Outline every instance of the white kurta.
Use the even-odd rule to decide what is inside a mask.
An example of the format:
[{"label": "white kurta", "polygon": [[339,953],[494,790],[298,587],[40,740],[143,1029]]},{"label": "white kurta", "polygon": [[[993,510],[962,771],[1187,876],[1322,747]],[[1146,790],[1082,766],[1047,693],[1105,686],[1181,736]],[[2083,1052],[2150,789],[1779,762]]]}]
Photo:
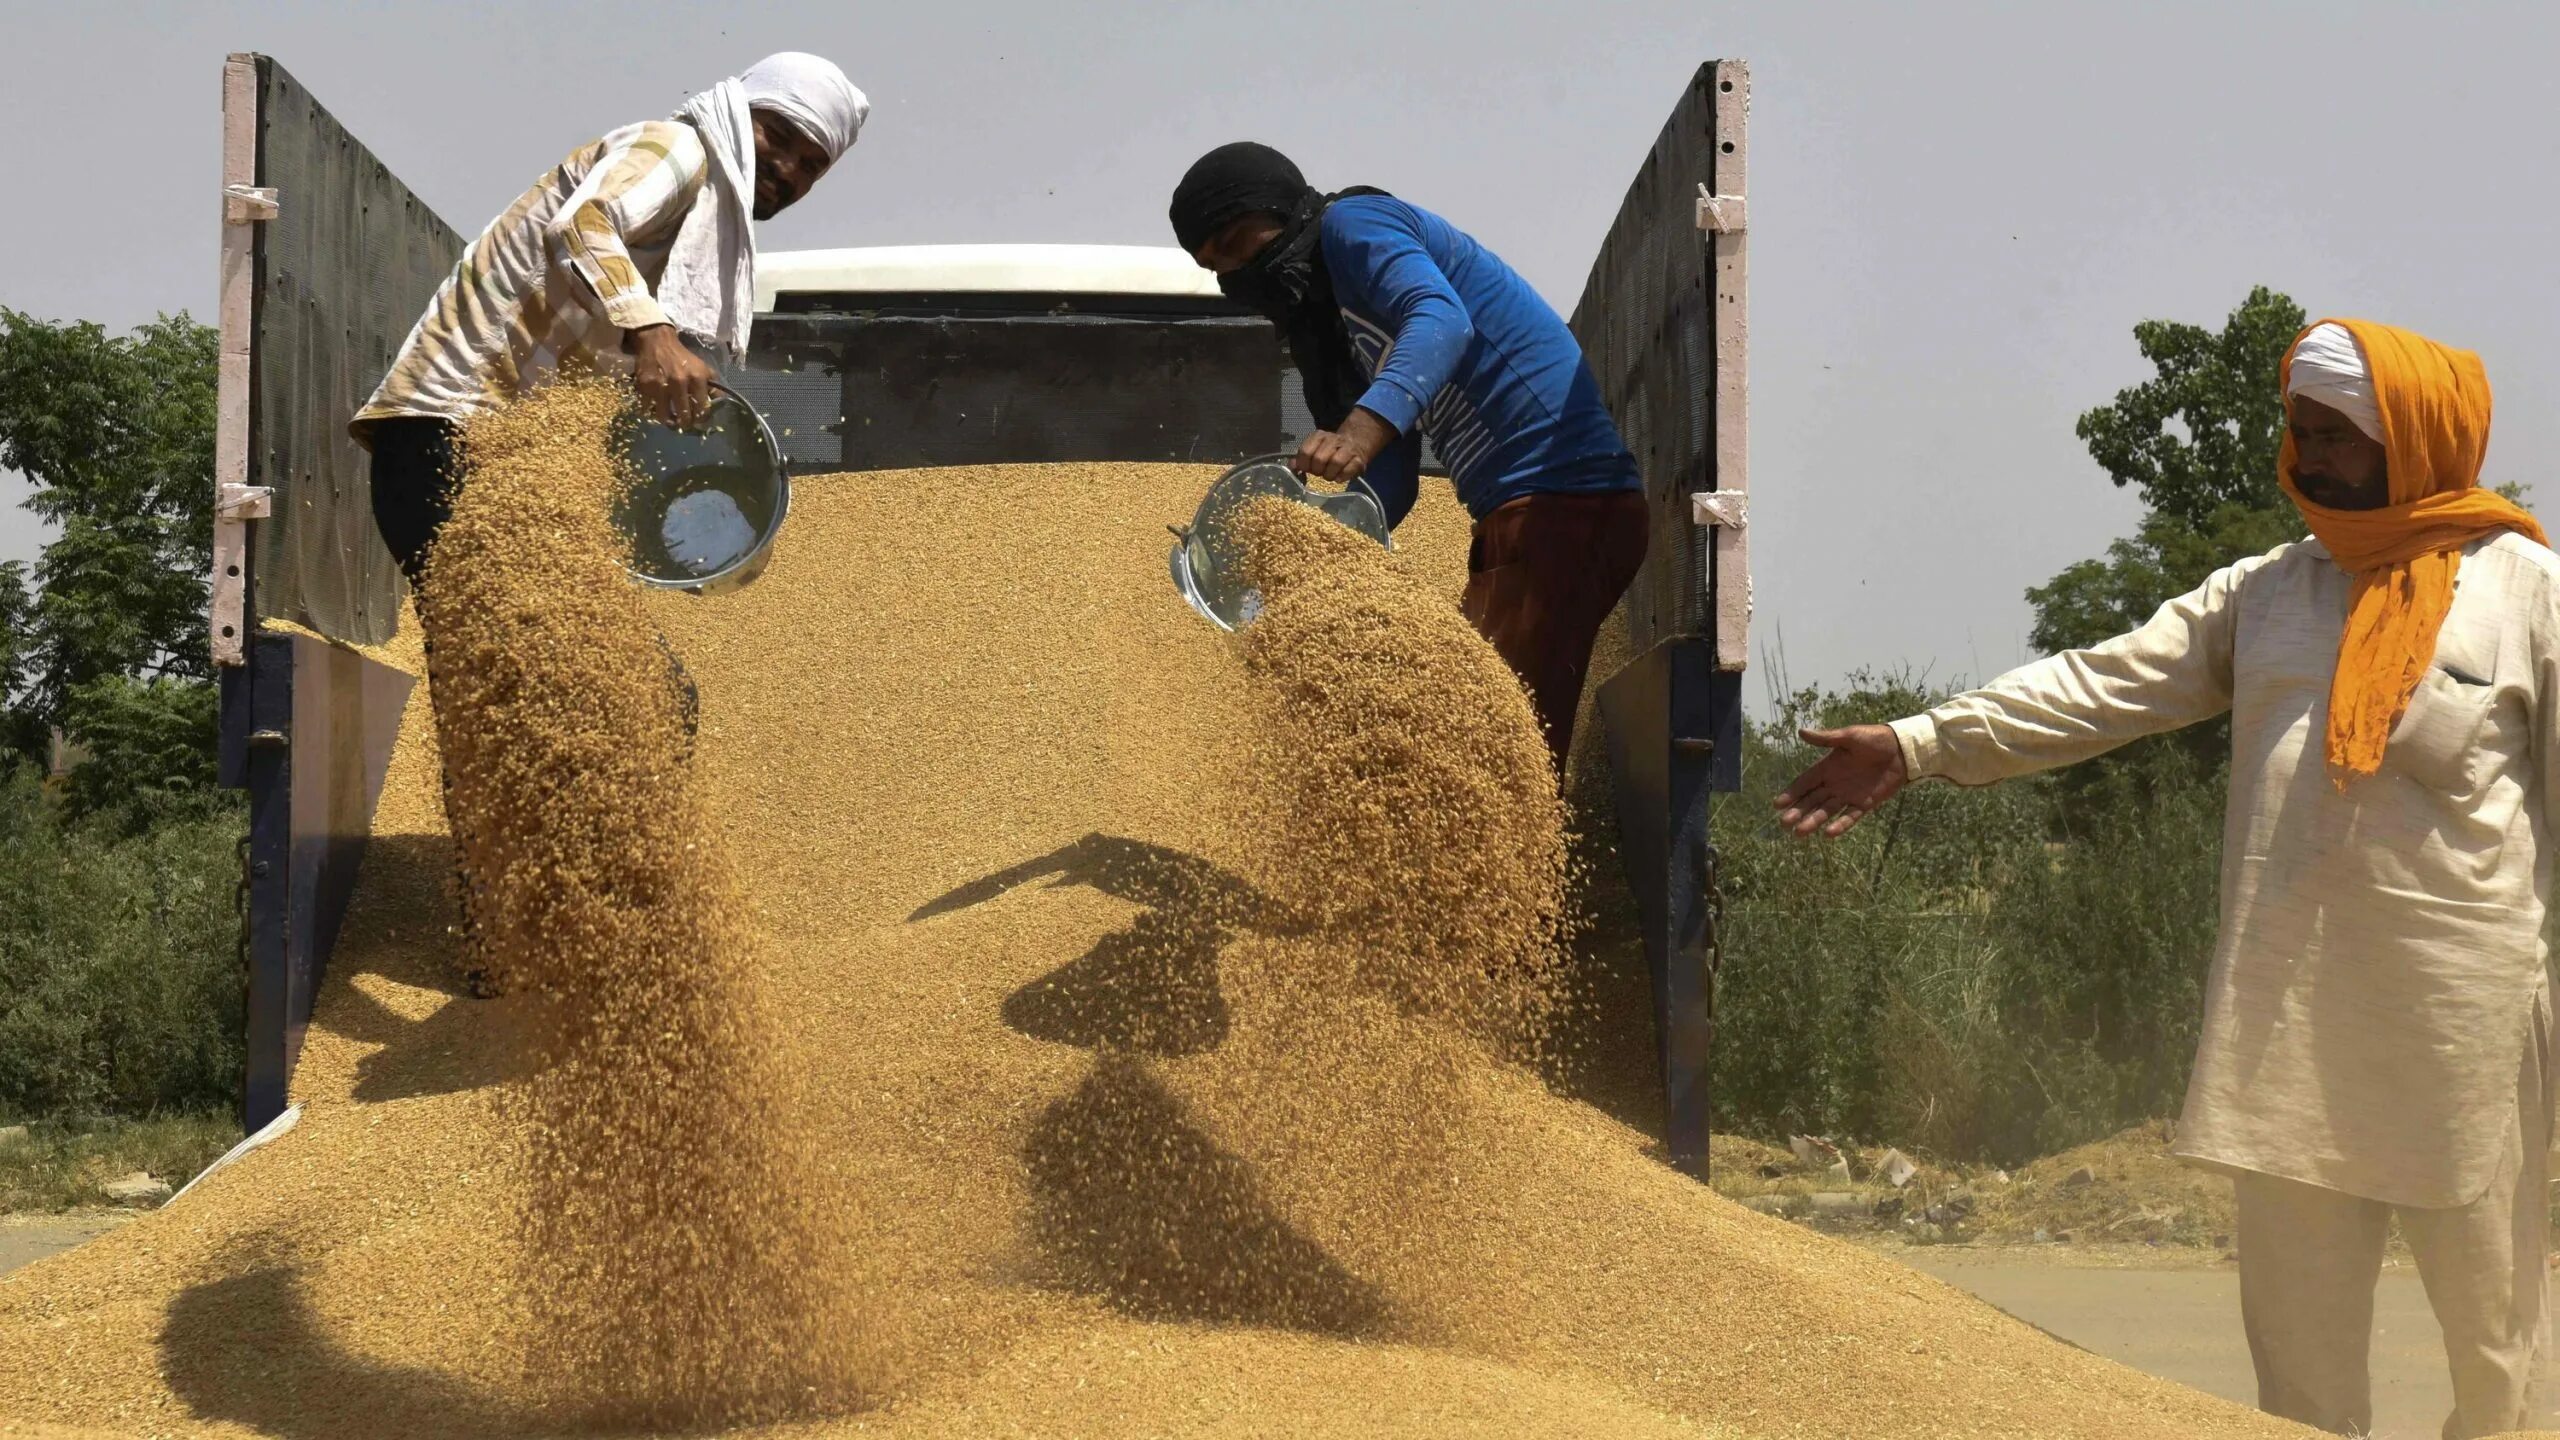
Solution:
[{"label": "white kurta", "polygon": [[2134,739],[2232,712],[2233,755],[2222,859],[2220,933],[2207,984],[2204,1029],[2175,1146],[2180,1157],[2209,1166],[2275,1175],[2398,1205],[2440,1207],[2471,1203],[2490,1185],[2516,1124],[2516,1073],[2549,982],[2543,931],[2560,766],[2560,556],[2508,533],[2469,546],[2432,666],[2389,741],[2380,773],[2340,794],[2324,766],[2327,703],[2352,580],[2311,540],[2226,568],[2136,630],[2093,648],[2040,660],[1895,727],[1910,775],[1978,785],[2082,760]]}]

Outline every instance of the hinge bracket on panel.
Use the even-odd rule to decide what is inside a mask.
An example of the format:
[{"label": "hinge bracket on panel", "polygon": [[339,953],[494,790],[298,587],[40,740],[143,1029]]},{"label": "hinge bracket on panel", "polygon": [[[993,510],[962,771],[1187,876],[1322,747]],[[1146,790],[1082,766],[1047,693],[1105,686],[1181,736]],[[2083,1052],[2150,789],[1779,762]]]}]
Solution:
[{"label": "hinge bracket on panel", "polygon": [[1711,492],[1693,492],[1692,497],[1692,521],[1694,525],[1738,531],[1747,527],[1747,493],[1739,490],[1720,490]]},{"label": "hinge bracket on panel", "polygon": [[240,521],[268,518],[271,513],[272,487],[224,483],[217,487],[216,519],[224,521]]},{"label": "hinge bracket on panel", "polygon": [[1696,221],[1698,229],[1721,235],[1742,234],[1747,227],[1747,201],[1743,195],[1719,195],[1711,193],[1707,185],[1701,182],[1698,187]]},{"label": "hinge bracket on panel", "polygon": [[278,191],[273,187],[263,187],[244,184],[227,184],[223,189],[225,223],[241,225],[274,220],[279,214]]}]

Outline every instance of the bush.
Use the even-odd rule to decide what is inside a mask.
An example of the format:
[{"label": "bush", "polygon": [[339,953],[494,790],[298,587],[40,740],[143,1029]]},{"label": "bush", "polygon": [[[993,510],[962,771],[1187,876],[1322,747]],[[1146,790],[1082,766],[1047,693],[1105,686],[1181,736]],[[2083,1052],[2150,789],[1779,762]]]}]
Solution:
[{"label": "bush", "polygon": [[235,1113],[175,1112],[148,1119],[94,1119],[85,1123],[66,1123],[59,1119],[35,1122],[21,1139],[0,1139],[0,1214],[61,1212],[101,1204],[103,1183],[139,1170],[181,1188],[242,1138]]},{"label": "bush", "polygon": [[1767,1136],[1811,1132],[1925,1149],[1949,1158],[2016,1162],[2175,1111],[2191,1064],[2215,917],[2222,773],[2195,764],[2191,744],[2148,744],[2087,767],[2068,784],[2046,777],[1979,789],[1917,785],[1838,843],[1803,842],[1776,830],[1768,799],[1814,758],[1796,727],[1879,720],[1922,710],[1934,698],[1909,681],[1860,675],[1844,693],[1801,692],[1747,737],[1743,792],[1719,805],[1713,826],[1724,857],[1727,918],[1713,1083],[1719,1124]]},{"label": "bush", "polygon": [[238,961],[235,895],[243,820],[236,806],[164,821],[137,835],[99,824],[66,824],[30,769],[19,766],[0,785],[0,955],[0,1112],[23,1116],[61,1113],[143,1115],[165,1110],[237,1105],[243,1064],[244,980]]},{"label": "bush", "polygon": [[65,706],[65,733],[87,753],[66,777],[63,792],[65,819],[100,821],[123,835],[137,835],[160,821],[202,819],[238,802],[217,788],[215,764],[219,725],[217,687],[208,681],[168,678],[147,681],[110,675],[74,688]]},{"label": "bush", "polygon": [[2185,746],[2153,744],[2094,769],[2097,783],[2075,795],[2049,864],[2025,868],[1998,897],[1994,925],[2005,947],[1997,978],[2002,1025],[2034,1092],[1997,1144],[2005,1153],[2048,1153],[2097,1138],[2138,1120],[2174,1113],[2182,1097],[2201,1027],[2204,975],[2218,929],[2220,848],[2228,760],[2206,769]]}]

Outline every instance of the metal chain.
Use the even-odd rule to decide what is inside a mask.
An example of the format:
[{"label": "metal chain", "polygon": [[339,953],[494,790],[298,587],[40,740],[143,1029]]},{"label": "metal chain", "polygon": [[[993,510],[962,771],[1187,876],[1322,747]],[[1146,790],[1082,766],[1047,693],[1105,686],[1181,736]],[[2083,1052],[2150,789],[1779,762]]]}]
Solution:
[{"label": "metal chain", "polygon": [[[239,919],[235,951],[237,970],[245,997],[251,981],[250,943],[251,939],[250,897],[251,893],[251,835],[243,833],[236,845],[239,867],[239,878],[235,886],[234,907]],[[237,1073],[241,1082],[240,1100],[234,1115],[245,1127],[248,1086],[248,1055],[244,1037],[241,1066]]]},{"label": "metal chain", "polygon": [[245,980],[250,969],[249,952],[251,932],[249,905],[251,886],[250,836],[244,833],[235,845],[240,875],[235,887],[234,906],[238,921],[236,956],[239,971]]},{"label": "metal chain", "polygon": [[[1705,1045],[1709,1074],[1698,1077],[1704,1113],[1701,1121],[1710,1135],[1714,1127],[1714,1091],[1710,1078],[1717,1041],[1716,993],[1723,957],[1726,905],[1721,883],[1721,851],[1710,839],[1704,846],[1701,860],[1704,934],[1701,947],[1704,963],[1703,992]],[[1710,1162],[1706,1153],[1700,1153],[1696,1177],[1703,1182],[1709,1180]]]},{"label": "metal chain", "polygon": [[1705,847],[1702,866],[1704,879],[1706,999],[1709,1043],[1714,1043],[1715,987],[1722,963],[1726,912],[1725,897],[1721,887],[1721,851],[1711,840]]}]

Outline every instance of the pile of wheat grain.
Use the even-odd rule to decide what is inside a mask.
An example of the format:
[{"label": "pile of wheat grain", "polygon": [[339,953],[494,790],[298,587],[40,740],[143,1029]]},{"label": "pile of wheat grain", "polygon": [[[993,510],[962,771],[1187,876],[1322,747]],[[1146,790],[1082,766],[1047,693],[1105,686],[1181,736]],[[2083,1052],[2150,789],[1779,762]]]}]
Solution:
[{"label": "pile of wheat grain", "polygon": [[[1397,934],[1415,916],[1449,913],[1484,937],[1534,934],[1544,898],[1431,893],[1433,858],[1394,848],[1428,834],[1475,877],[1503,873],[1459,812],[1394,813],[1430,791],[1364,748],[1318,758],[1353,779],[1282,808],[1243,782],[1337,695],[1331,650],[1280,655],[1287,611],[1262,636],[1224,637],[1184,608],[1164,581],[1164,524],[1188,517],[1213,467],[1090,465],[879,473],[804,480],[770,573],[736,596],[642,600],[703,687],[693,822],[738,886],[743,990],[754,996],[743,1064],[788,1045],[673,1164],[715,1187],[730,1153],[768,1189],[719,1197],[780,1313],[811,1302],[773,1254],[813,1243],[790,1217],[839,1208],[869,1314],[910,1339],[898,1368],[795,1436],[1426,1435],[2236,1437],[2303,1433],[2070,1349],[1893,1262],[1727,1203],[1659,1163],[1648,1140],[1490,1047],[1425,965],[1434,954],[1499,975],[1511,948]],[[543,1183],[518,1163],[550,1030],[535,986],[483,1003],[457,994],[432,730],[414,701],[365,872],[296,1077],[303,1124],[165,1211],[0,1281],[0,1418],[130,1433],[530,1435],[562,1428],[504,1325],[549,1240],[517,1222]],[[1403,638],[1430,646],[1432,596],[1452,609],[1464,576],[1465,516],[1440,492],[1398,531],[1398,556],[1341,582],[1357,604],[1418,606]],[[1327,909],[1267,842],[1292,828],[1378,865]],[[599,1234],[679,1273],[710,1274],[716,1253]],[[658,965],[643,957],[649,1002],[712,1034]],[[682,1068],[635,1030],[624,1060],[654,1084]],[[1508,707],[1479,658],[1455,667],[1488,683],[1447,703]],[[803,1126],[764,1103],[762,1086],[812,1102]],[[785,1373],[809,1352],[749,1315],[772,1346]],[[1322,807],[1373,793],[1394,804],[1335,820]],[[660,896],[599,886],[594,913]],[[769,1143],[800,1159],[797,1179],[750,1153]],[[1543,838],[1516,858],[1542,896]],[[1513,740],[1459,737],[1466,753],[1500,754]],[[616,684],[645,695],[635,646]],[[635,1396],[671,1388],[635,1368]]]}]

